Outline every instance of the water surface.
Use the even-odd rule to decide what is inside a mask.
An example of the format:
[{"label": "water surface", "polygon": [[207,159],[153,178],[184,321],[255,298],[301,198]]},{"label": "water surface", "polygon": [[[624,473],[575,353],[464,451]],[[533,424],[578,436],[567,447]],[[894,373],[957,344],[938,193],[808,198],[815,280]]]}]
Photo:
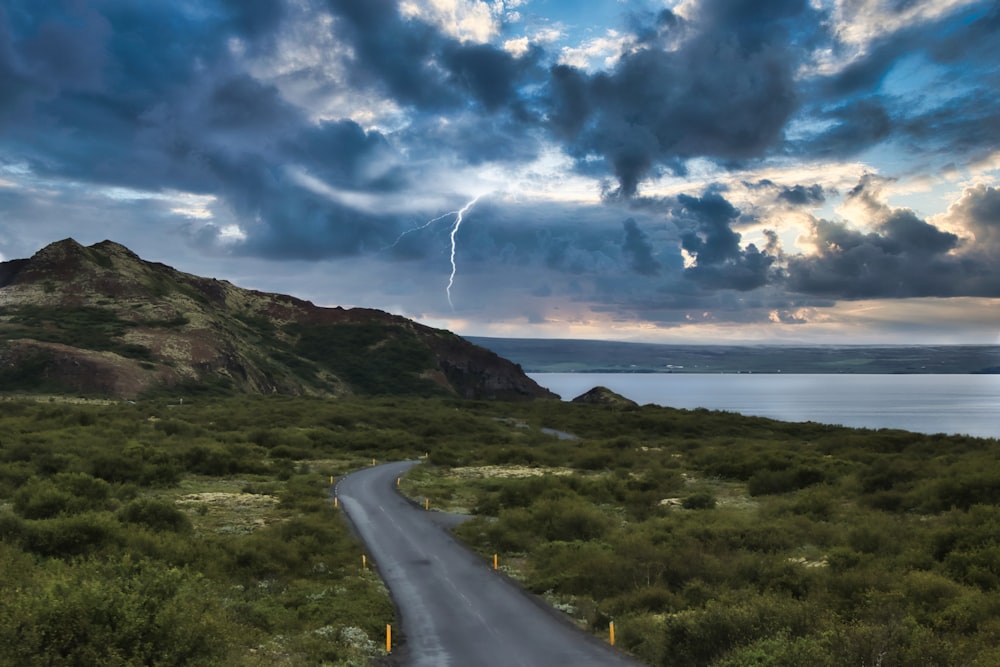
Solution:
[{"label": "water surface", "polygon": [[797,422],[806,421],[869,428],[896,428],[925,433],[967,434],[982,437],[1000,437],[1000,375],[733,374],[531,373],[533,380],[569,400],[596,386],[604,386],[641,404],[649,403],[685,409],[705,408]]}]

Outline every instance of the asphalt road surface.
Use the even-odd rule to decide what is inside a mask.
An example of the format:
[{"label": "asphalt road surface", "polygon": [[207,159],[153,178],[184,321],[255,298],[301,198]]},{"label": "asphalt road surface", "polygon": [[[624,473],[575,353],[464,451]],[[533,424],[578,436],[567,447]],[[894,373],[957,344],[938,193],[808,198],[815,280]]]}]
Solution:
[{"label": "asphalt road surface", "polygon": [[579,629],[492,569],[493,565],[459,544],[428,512],[403,498],[395,489],[395,480],[417,462],[401,462],[381,465],[355,472],[341,479],[335,489],[341,505],[368,547],[368,555],[387,585],[399,609],[406,641],[401,651],[405,664],[415,667],[553,667],[625,666],[634,667],[640,664]]}]

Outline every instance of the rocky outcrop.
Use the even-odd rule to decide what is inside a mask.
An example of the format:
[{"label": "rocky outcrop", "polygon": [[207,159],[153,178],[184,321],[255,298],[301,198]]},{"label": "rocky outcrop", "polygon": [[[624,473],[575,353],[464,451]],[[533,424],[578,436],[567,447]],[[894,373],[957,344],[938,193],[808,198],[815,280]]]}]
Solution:
[{"label": "rocky outcrop", "polygon": [[186,274],[159,263],[146,262],[121,245],[108,241],[85,247],[69,238],[41,249],[31,258],[0,263],[0,391],[51,389],[127,398],[165,390],[312,395],[377,394],[439,394],[478,399],[556,398],[525,375],[520,367],[447,331],[430,328],[399,316],[372,309],[323,308],[291,296],[241,289],[228,282]]},{"label": "rocky outcrop", "polygon": [[637,403],[603,386],[598,386],[571,400],[575,403],[580,403],[620,407],[638,407]]}]

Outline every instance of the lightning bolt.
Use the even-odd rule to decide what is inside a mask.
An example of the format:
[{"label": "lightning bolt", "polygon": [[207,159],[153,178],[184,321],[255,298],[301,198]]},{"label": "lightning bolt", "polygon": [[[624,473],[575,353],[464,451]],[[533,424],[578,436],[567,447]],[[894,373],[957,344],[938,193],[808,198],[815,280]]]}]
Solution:
[{"label": "lightning bolt", "polygon": [[406,236],[424,229],[437,222],[449,216],[458,214],[458,211],[451,211],[428,221],[425,223],[416,227],[409,229],[401,233],[394,242],[383,248],[378,252],[383,252],[391,249],[398,245],[402,240]]},{"label": "lightning bolt", "polygon": [[447,301],[454,312],[454,306],[451,295],[451,289],[454,283],[457,270],[456,259],[456,236],[463,221],[464,216],[477,202],[481,195],[477,196],[460,209],[455,213],[456,217],[450,235],[450,242],[451,246],[450,257],[451,271],[446,289]]},{"label": "lightning bolt", "polygon": [[450,242],[450,261],[451,269],[446,289],[447,300],[453,311],[454,307],[451,296],[451,289],[454,284],[457,270],[456,257],[457,246],[456,241],[456,236],[466,214],[478,201],[483,195],[478,195],[460,209],[445,213],[418,226],[402,232],[393,243],[382,248],[379,252],[383,252],[391,249],[398,245],[407,235],[426,229],[433,224],[451,216],[455,217],[449,236]]}]

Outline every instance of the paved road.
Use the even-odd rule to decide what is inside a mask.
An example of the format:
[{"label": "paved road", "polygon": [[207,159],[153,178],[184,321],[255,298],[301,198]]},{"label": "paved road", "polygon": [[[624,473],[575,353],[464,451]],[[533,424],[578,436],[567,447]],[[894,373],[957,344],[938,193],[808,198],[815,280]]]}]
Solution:
[{"label": "paved road", "polygon": [[369,553],[399,608],[406,644],[403,650],[407,664],[416,667],[556,667],[623,666],[634,667],[639,664],[568,623],[491,569],[491,565],[458,543],[446,530],[430,519],[433,514],[413,505],[395,491],[395,480],[417,462],[383,464],[343,477],[335,488],[339,501],[367,545]]}]

